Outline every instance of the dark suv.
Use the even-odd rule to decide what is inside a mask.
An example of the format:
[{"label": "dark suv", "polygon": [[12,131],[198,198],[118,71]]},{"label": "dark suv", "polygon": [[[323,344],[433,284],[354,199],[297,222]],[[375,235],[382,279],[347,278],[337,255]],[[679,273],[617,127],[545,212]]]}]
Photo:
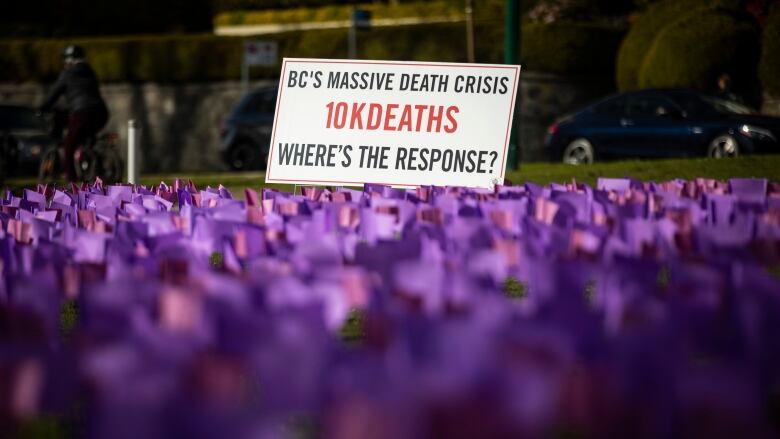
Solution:
[{"label": "dark suv", "polygon": [[33,175],[37,172],[41,156],[48,148],[57,143],[50,133],[49,123],[41,117],[37,116],[32,108],[16,105],[0,105],[0,176],[17,175]]},{"label": "dark suv", "polygon": [[273,124],[278,88],[274,86],[258,89],[244,96],[220,126],[220,152],[227,165],[234,170],[265,169]]}]

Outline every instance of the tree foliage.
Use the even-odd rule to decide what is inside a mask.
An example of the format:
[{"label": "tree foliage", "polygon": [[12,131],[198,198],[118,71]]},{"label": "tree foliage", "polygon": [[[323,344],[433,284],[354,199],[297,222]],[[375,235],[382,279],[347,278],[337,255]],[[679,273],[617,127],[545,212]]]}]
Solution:
[{"label": "tree foliage", "polygon": [[734,79],[734,83],[743,85],[754,81],[758,59],[759,38],[758,29],[750,18],[736,12],[715,9],[687,17],[663,28],[655,39],[644,58],[639,73],[639,88],[668,87],[688,87],[702,90],[715,89],[717,77],[726,72]]},{"label": "tree foliage", "polygon": [[623,91],[640,88],[640,71],[648,54],[655,41],[667,26],[671,26],[680,21],[687,20],[690,16],[695,22],[695,17],[701,16],[708,10],[720,8],[735,9],[739,8],[739,0],[662,0],[655,3],[649,4],[645,12],[641,14],[630,30],[620,47],[618,54],[616,76],[618,88]]},{"label": "tree foliage", "polygon": [[766,92],[773,96],[780,96],[780,4],[776,4],[772,9],[770,13],[769,18],[764,29],[762,47],[761,59],[758,67],[760,80],[763,87]]}]

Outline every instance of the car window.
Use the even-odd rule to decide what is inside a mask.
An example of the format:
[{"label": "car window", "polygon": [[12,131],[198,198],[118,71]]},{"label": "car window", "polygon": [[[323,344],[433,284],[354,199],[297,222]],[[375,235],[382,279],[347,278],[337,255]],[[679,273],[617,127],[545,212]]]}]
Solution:
[{"label": "car window", "polygon": [[621,114],[625,112],[625,105],[626,101],[625,97],[616,97],[602,102],[595,105],[594,110],[596,113],[607,114]]},{"label": "car window", "polygon": [[263,91],[265,92],[256,93],[247,97],[247,100],[242,107],[243,113],[273,113],[275,110],[277,93],[270,91]]},{"label": "car window", "polygon": [[647,117],[662,116],[678,112],[672,102],[664,97],[656,96],[636,96],[630,98],[628,102],[628,115],[634,117]]},{"label": "car window", "polygon": [[682,93],[673,95],[676,103],[687,113],[691,115],[700,115],[711,114],[715,112],[713,108],[702,100],[698,95],[690,94],[683,94]]},{"label": "car window", "polygon": [[732,101],[708,96],[703,96],[701,99],[717,112],[726,115],[732,114],[744,115],[753,113],[751,109],[737,102]]}]

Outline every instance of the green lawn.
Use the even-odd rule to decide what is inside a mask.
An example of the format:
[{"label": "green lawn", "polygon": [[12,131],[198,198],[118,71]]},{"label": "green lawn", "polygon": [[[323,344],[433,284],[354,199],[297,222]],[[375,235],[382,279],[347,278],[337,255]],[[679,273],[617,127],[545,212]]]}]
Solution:
[{"label": "green lawn", "polygon": [[[691,179],[698,177],[725,179],[736,177],[751,177],[766,178],[780,183],[780,155],[772,156],[749,156],[725,160],[699,159],[689,159],[646,161],[639,160],[603,163],[584,166],[574,166],[554,163],[533,163],[521,164],[520,170],[510,173],[506,176],[516,184],[529,181],[541,184],[570,182],[572,179],[594,185],[598,177],[633,177],[642,180],[664,181],[676,178]],[[237,196],[243,197],[243,188],[250,187],[257,190],[263,187],[271,187],[292,192],[293,185],[265,185],[263,172],[235,173],[231,172],[213,173],[182,172],[174,174],[161,174],[145,175],[140,178],[143,185],[154,185],[163,181],[170,183],[177,177],[184,180],[192,179],[198,187],[225,185]],[[33,178],[17,178],[6,181],[6,186],[16,191],[26,187],[34,187],[37,181]]]},{"label": "green lawn", "polygon": [[552,182],[567,182],[574,178],[579,182],[583,182],[594,185],[598,177],[632,177],[645,181],[663,181],[679,178],[690,180],[699,177],[719,179],[723,180],[738,177],[768,178],[772,181],[780,182],[780,154],[769,156],[747,156],[725,160],[703,159],[683,159],[648,161],[637,160],[616,162],[601,163],[585,166],[576,166],[546,163],[529,163],[521,166],[520,171],[514,172],[507,177],[515,183],[529,181],[544,184]]}]

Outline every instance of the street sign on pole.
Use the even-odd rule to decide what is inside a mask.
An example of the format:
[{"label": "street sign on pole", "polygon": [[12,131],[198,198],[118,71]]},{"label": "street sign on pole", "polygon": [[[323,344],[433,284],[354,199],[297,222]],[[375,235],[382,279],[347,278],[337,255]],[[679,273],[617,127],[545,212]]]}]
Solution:
[{"label": "street sign on pole", "polygon": [[371,12],[367,10],[357,9],[353,9],[352,19],[353,21],[353,25],[358,29],[365,30],[369,30],[371,27]]},{"label": "street sign on pole", "polygon": [[352,18],[349,30],[348,39],[348,58],[353,59],[357,59],[357,30],[370,30],[371,26],[371,11],[353,8],[352,13]]},{"label": "street sign on pole", "polygon": [[245,41],[244,46],[242,68],[242,82],[246,90],[248,87],[250,66],[273,66],[277,64],[278,50],[278,43],[275,41],[256,40],[254,41]]},{"label": "street sign on pole", "polygon": [[276,41],[246,41],[244,45],[244,57],[248,65],[253,66],[273,66],[277,64],[278,45]]}]

